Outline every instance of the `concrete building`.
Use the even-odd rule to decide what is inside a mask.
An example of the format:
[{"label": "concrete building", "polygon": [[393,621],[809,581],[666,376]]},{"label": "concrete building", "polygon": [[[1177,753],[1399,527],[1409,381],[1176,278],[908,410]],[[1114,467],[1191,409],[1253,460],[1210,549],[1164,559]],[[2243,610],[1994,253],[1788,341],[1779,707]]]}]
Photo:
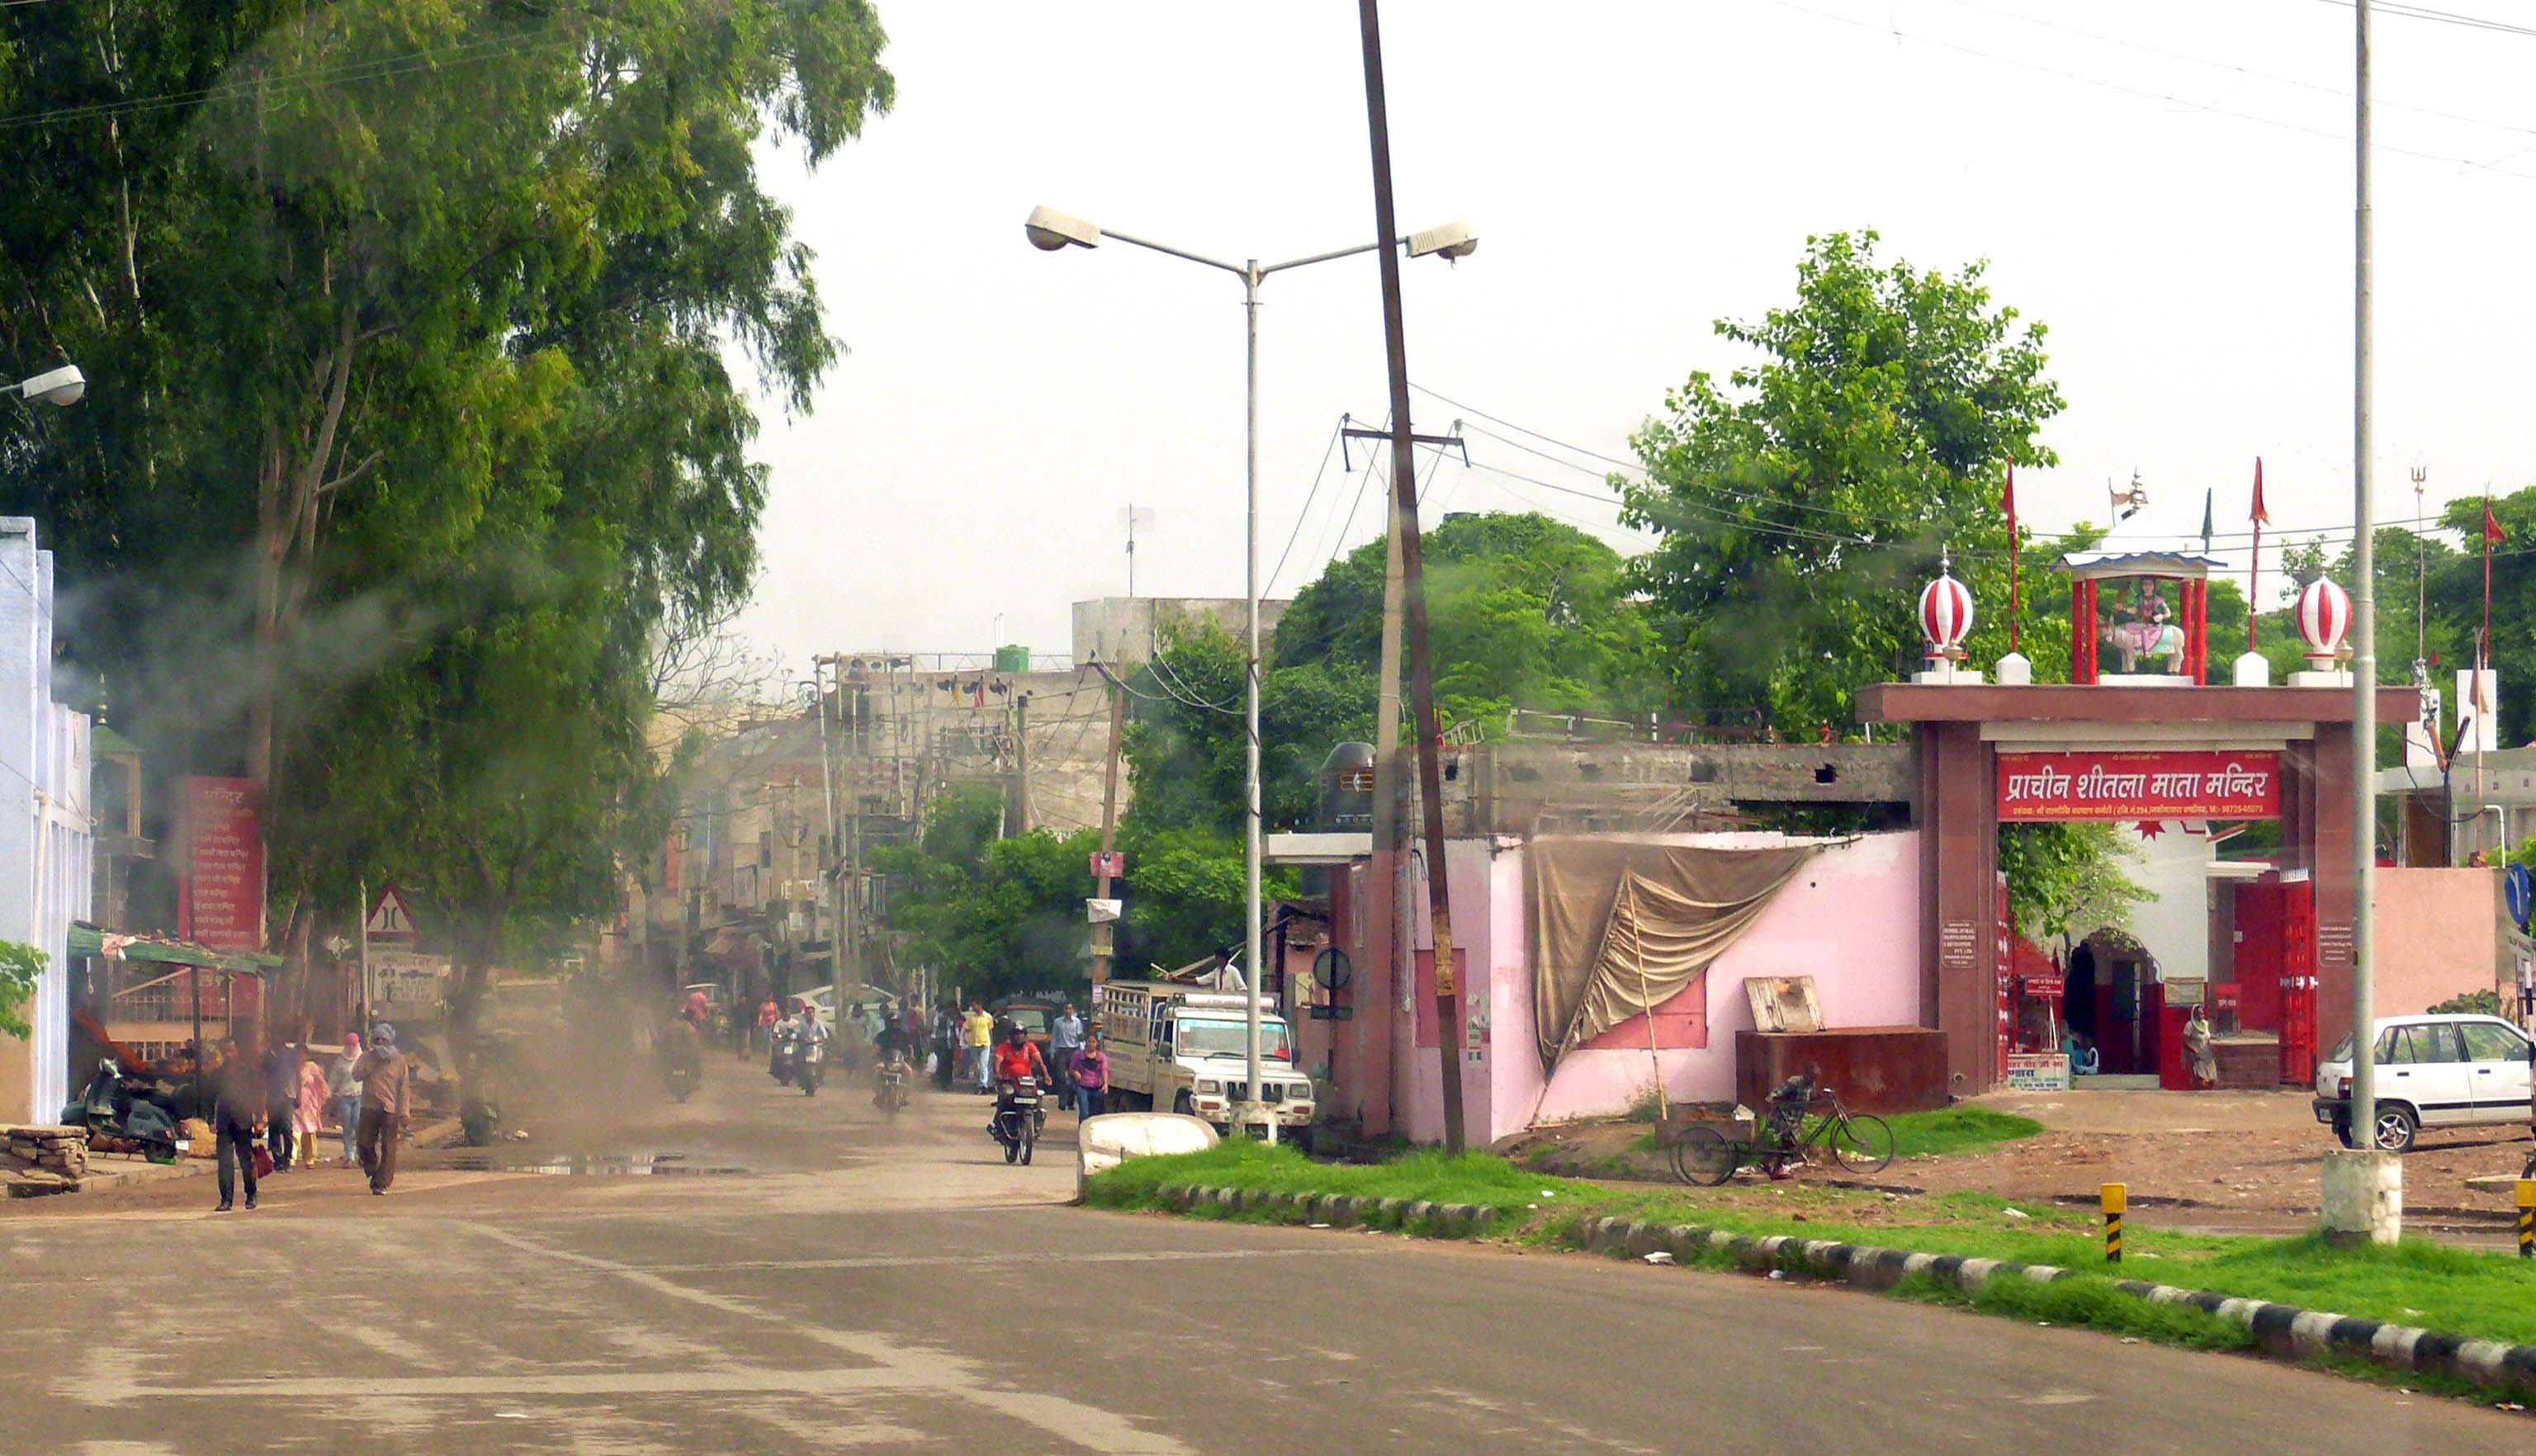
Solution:
[{"label": "concrete building", "polygon": [[47,1121],[57,1118],[69,1095],[70,923],[89,916],[94,888],[90,719],[55,702],[52,696],[54,567],[51,552],[38,549],[33,520],[0,517],[0,938],[36,947],[46,958],[35,992],[25,1012],[32,1030],[27,1042],[0,1036],[0,1118]]},{"label": "concrete building", "polygon": [[[1079,665],[1101,664],[1116,667],[1133,666],[1149,662],[1176,625],[1210,620],[1237,638],[1247,629],[1245,599],[1127,597],[1076,601],[1072,609],[1073,661]],[[1259,604],[1263,649],[1291,599],[1263,599]]]}]

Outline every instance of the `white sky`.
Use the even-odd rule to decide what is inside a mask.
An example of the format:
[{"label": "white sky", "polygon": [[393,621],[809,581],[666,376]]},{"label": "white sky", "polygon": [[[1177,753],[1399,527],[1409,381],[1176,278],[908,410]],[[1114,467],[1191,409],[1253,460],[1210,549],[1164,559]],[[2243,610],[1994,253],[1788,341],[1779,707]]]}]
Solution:
[{"label": "white sky", "polygon": [[[1709,326],[1786,301],[1807,233],[1874,226],[1887,257],[1944,269],[1987,255],[1996,295],[2043,322],[2068,410],[2047,429],[2064,467],[2019,477],[2021,513],[2039,529],[2107,518],[2103,482],[2143,474],[2158,527],[2193,531],[2214,485],[2221,532],[2242,531],[2255,455],[2276,528],[2350,526],[2351,18],[2334,0],[2073,5],[2032,0],[1581,0],[1565,5],[1389,0],[1382,9],[1401,226],[1470,218],[1484,239],[1472,260],[1406,265],[1411,378],[1476,410],[1609,455],[1689,371],[1740,362]],[[1370,239],[1372,224],[1356,7],[1348,0],[1233,5],[880,0],[899,105],[815,176],[776,162],[848,354],[803,419],[769,406],[759,453],[774,468],[760,590],[743,629],[798,666],[829,650],[983,651],[1002,613],[1005,639],[1065,652],[1071,601],[1125,590],[1118,509],[1134,501],[1160,517],[1138,542],[1140,595],[1238,595],[1242,586],[1242,352],[1237,280],[1119,243],[1048,256],[1026,245],[1020,223],[1035,203],[1211,255],[1273,261]],[[2536,215],[2536,36],[2380,14],[2378,42],[2378,519],[2412,515],[2410,466],[2428,467],[2432,503],[2536,479],[2525,419],[2536,291],[2523,258]],[[1339,414],[1378,425],[1386,412],[1375,263],[1367,256],[1271,278],[1262,314],[1262,542],[1269,566],[1303,520],[1280,595],[1378,529],[1378,497],[1332,462],[1302,516]],[[1609,505],[1447,463],[1428,509],[1538,508],[1607,524]],[[1600,494],[1594,476],[1474,435],[1473,461]],[[1492,424],[1421,397],[1418,428]],[[2536,21],[2508,0],[2433,0],[2460,12]]]}]

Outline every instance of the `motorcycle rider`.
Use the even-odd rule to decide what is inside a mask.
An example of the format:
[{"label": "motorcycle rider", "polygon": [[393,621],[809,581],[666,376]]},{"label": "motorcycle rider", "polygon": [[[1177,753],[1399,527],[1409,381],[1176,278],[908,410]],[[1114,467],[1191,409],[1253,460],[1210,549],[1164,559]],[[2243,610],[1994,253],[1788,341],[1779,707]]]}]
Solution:
[{"label": "motorcycle rider", "polygon": [[1023,1077],[1037,1077],[1044,1096],[1052,1085],[1045,1056],[1018,1024],[1007,1027],[1006,1039],[992,1049],[991,1067],[997,1097],[995,1116],[989,1127],[999,1125],[1002,1114],[1010,1108],[1016,1084]]}]

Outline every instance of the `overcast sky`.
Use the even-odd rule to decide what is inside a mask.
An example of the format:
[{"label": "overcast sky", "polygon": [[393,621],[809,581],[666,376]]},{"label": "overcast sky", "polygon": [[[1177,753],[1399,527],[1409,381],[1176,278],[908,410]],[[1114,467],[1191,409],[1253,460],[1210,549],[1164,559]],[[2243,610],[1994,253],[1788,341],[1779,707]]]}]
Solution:
[{"label": "overcast sky", "polygon": [[[2070,406],[2046,431],[2063,467],[2019,477],[2022,513],[2042,529],[2106,517],[2104,481],[2142,474],[2160,526],[2197,529],[2204,487],[2216,486],[2221,531],[2242,531],[2254,457],[2278,527],[2350,526],[2351,10],[2333,0],[2236,0],[2083,7],[2033,0],[1582,0],[1565,5],[1386,0],[1383,14],[1398,208],[1404,230],[1467,217],[1484,238],[1475,258],[1406,266],[1409,361],[1419,397],[1416,425],[1439,433],[1458,417],[1572,463],[1473,434],[1473,470],[1441,466],[1428,509],[1544,508],[1628,543],[1586,458],[1477,417],[1481,411],[1584,450],[1626,457],[1626,436],[1690,371],[1744,361],[1709,326],[1786,301],[1808,233],[1876,227],[1886,256],[1948,269],[1987,256],[1996,296],[2049,325],[2053,370]],[[1348,0],[1233,5],[881,0],[899,104],[817,174],[775,162],[848,352],[804,418],[769,404],[759,454],[774,469],[760,590],[743,628],[798,665],[822,650],[983,651],[994,637],[1064,653],[1071,601],[1126,591],[1121,507],[1151,506],[1134,582],[1139,595],[1238,595],[1242,587],[1242,335],[1237,279],[1122,244],[1044,255],[1020,229],[1034,203],[1212,256],[1279,260],[1371,239],[1372,222],[1356,7]],[[2527,422],[2536,287],[2526,260],[2536,210],[2536,35],[2385,14],[2378,21],[2378,519],[2412,516],[2411,467],[2428,468],[2432,503],[2536,479]],[[1342,412],[1377,425],[1386,411],[1375,263],[1359,257],[1271,278],[1263,310],[1261,536],[1282,596],[1379,528],[1378,495],[1323,455]],[[2449,0],[2454,13],[2526,17],[2503,0]]]}]

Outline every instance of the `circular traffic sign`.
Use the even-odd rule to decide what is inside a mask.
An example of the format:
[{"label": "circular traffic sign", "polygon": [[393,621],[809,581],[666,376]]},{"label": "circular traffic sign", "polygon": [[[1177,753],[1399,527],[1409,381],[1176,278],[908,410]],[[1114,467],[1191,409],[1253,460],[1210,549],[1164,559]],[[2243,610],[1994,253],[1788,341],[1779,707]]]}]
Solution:
[{"label": "circular traffic sign", "polygon": [[1343,950],[1333,946],[1323,949],[1313,958],[1312,971],[1314,978],[1324,989],[1334,991],[1348,985],[1352,979],[1352,969],[1349,958]]}]

